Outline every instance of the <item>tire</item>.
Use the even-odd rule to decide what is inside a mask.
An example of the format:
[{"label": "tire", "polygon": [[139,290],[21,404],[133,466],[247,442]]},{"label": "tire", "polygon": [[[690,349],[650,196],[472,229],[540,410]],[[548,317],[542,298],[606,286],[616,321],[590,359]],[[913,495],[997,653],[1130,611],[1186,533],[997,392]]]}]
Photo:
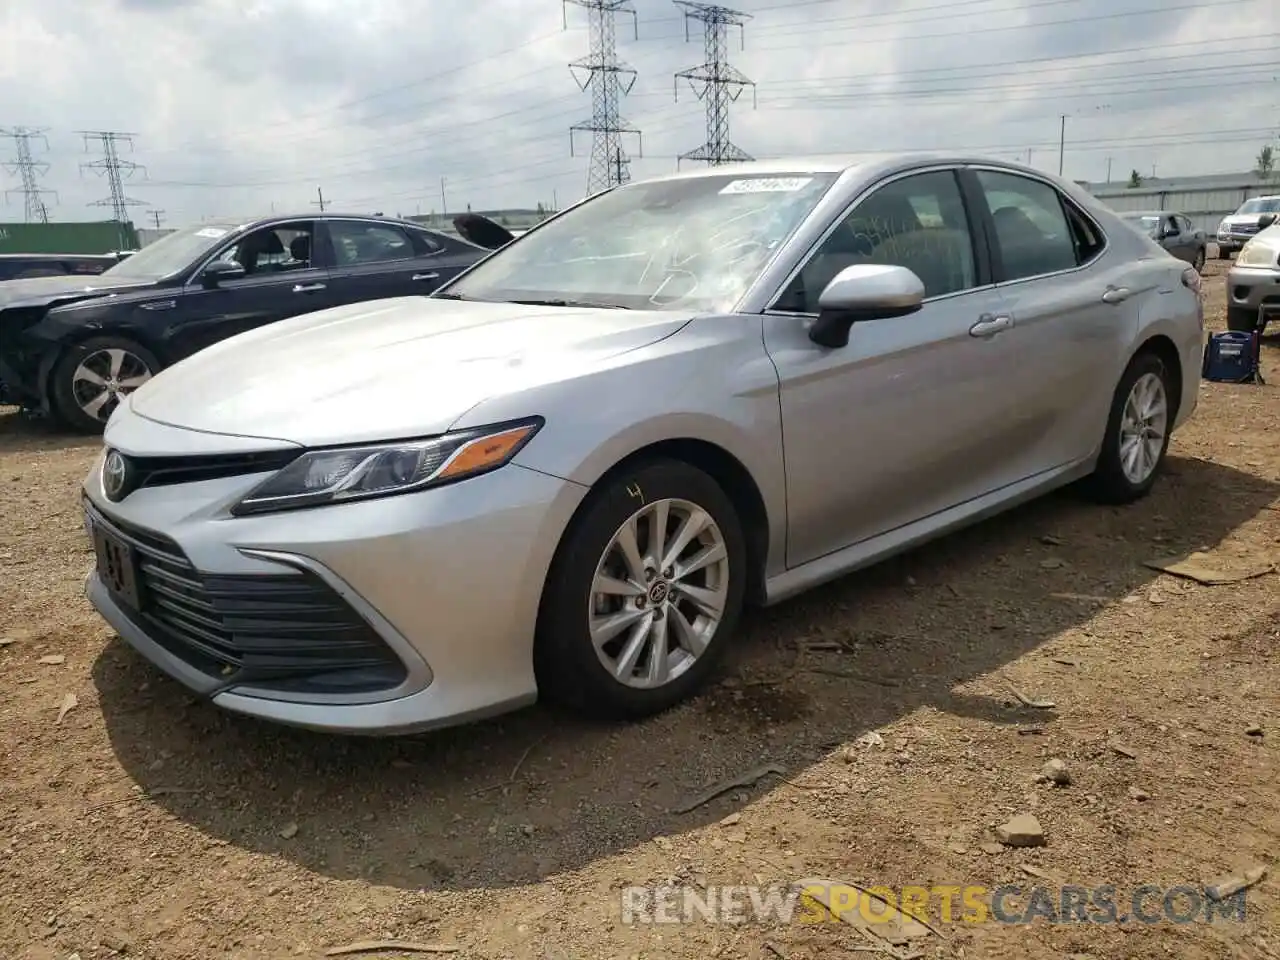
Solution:
[{"label": "tire", "polygon": [[[54,416],[65,426],[82,433],[101,433],[110,414],[121,399],[160,370],[161,365],[153,353],[134,341],[125,338],[108,336],[93,338],[67,348],[53,366],[48,389]],[[95,411],[90,400],[98,397],[90,391],[96,385],[83,378],[82,366],[109,378],[113,365],[118,361],[115,392],[108,386],[103,386],[109,397]]]},{"label": "tire", "polygon": [[[747,553],[740,519],[729,497],[709,475],[681,461],[661,460],[639,464],[614,476],[591,494],[559,546],[544,589],[535,645],[535,672],[541,697],[597,719],[633,720],[659,713],[689,698],[713,672],[736,628],[745,592]],[[684,581],[689,586],[718,584],[723,605],[718,624],[701,623],[711,629],[696,657],[676,639],[686,635],[676,627],[676,616],[699,627],[700,620],[676,578],[664,579],[659,575],[644,584],[648,592],[644,597],[595,595],[593,589],[599,567],[620,579],[627,576],[614,540],[624,526],[641,517],[636,526],[641,554],[647,549],[648,513],[664,503],[668,508],[668,537],[673,537],[691,508],[703,511],[713,524],[679,556],[685,561],[708,545],[723,547],[723,559],[707,565]],[[647,654],[655,640],[651,628],[640,635],[646,638],[629,674],[632,686],[616,677],[602,660],[605,655],[623,662],[627,643],[636,636],[635,625],[667,623],[666,663],[672,677],[659,685],[644,686],[636,674],[655,661]],[[603,645],[604,654],[598,656],[592,636],[592,619],[610,612],[638,613],[642,606],[649,609],[648,620],[635,620]],[[663,605],[661,619],[652,613],[654,600]]]},{"label": "tire", "polygon": [[[1152,487],[1165,460],[1174,416],[1173,398],[1176,394],[1169,372],[1160,357],[1152,351],[1142,351],[1132,360],[1119,381],[1113,399],[1101,450],[1095,470],[1086,480],[1085,486],[1089,494],[1098,502],[1116,505],[1134,502],[1146,496]],[[1140,381],[1150,386],[1149,377],[1159,383],[1164,409],[1163,423],[1159,424],[1160,439],[1153,463],[1144,475],[1126,473],[1125,459],[1122,455],[1122,436],[1127,406],[1136,386]]]},{"label": "tire", "polygon": [[1197,252],[1193,260],[1192,265],[1197,274],[1202,274],[1206,263],[1206,250],[1202,247]]},{"label": "tire", "polygon": [[1258,312],[1251,309],[1231,306],[1227,311],[1227,330],[1235,332],[1251,332],[1258,328]]},{"label": "tire", "polygon": [[1230,258],[1230,251],[1221,245],[1218,245],[1216,259],[1221,260],[1225,260]]}]

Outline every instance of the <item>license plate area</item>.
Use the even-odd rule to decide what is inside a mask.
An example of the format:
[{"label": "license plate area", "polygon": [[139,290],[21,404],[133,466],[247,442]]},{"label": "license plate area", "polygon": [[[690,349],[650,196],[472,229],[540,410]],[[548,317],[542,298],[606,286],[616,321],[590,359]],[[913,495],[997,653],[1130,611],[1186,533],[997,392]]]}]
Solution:
[{"label": "license plate area", "polygon": [[106,589],[125,606],[135,611],[141,610],[141,595],[138,556],[132,545],[99,523],[90,521],[90,531],[96,556],[98,575]]}]

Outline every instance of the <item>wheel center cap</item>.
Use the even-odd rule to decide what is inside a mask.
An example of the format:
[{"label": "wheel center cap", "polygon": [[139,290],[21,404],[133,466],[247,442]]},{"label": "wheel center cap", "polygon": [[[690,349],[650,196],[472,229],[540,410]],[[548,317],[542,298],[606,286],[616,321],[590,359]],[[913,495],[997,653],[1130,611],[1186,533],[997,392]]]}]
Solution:
[{"label": "wheel center cap", "polygon": [[653,604],[660,604],[664,602],[668,599],[670,592],[670,588],[667,582],[662,580],[658,580],[651,584],[648,590],[648,599]]}]

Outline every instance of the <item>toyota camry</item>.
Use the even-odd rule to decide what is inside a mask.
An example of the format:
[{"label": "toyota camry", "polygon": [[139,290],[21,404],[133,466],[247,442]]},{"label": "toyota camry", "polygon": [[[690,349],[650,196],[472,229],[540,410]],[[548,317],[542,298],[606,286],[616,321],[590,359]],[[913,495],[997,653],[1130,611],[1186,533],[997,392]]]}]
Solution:
[{"label": "toyota camry", "polygon": [[599,717],[642,718],[692,696],[731,644],[743,609],[772,603],[1070,482],[1113,505],[1142,498],[1157,479],[1172,431],[1194,413],[1203,330],[1198,276],[1071,183],[1016,164],[959,157],[902,156],[865,162],[768,162],[682,173],[602,191],[534,228],[433,293],[341,306],[269,325],[213,345],[155,376],[118,405],[84,486],[84,512],[98,561],[86,584],[91,603],[125,640],[165,672],[222,708],[270,720],[333,732],[393,734],[455,724],[547,698]]}]

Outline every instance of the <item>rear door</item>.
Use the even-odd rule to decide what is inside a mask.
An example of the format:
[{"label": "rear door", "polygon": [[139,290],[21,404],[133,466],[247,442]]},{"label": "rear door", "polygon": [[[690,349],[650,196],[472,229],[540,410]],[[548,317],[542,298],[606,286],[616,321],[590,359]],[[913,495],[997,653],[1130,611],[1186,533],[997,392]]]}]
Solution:
[{"label": "rear door", "polygon": [[476,259],[477,255],[459,256],[461,246],[430,232],[387,221],[335,218],[326,218],[323,222],[323,241],[332,259],[331,293],[336,303],[346,304],[378,299],[429,294]]},{"label": "rear door", "polygon": [[1101,441],[1114,389],[1136,326],[1136,307],[1145,291],[1136,288],[1130,261],[1107,255],[1107,239],[1097,223],[1046,179],[1005,170],[974,167],[967,180],[991,219],[997,281],[1018,333],[1019,357],[996,388],[1008,391],[1007,417],[1022,424],[1019,434],[1027,441],[1019,454],[1016,472],[1028,477],[1086,459]]},{"label": "rear door", "polygon": [[234,335],[277,321],[332,306],[335,302],[329,288],[330,272],[315,244],[316,224],[312,219],[276,223],[245,233],[217,251],[207,262],[231,261],[246,269],[242,277],[225,280],[212,288],[205,287],[199,275],[193,276],[176,299],[158,304],[155,309],[173,310],[172,321],[169,325],[168,348],[174,361]]}]

